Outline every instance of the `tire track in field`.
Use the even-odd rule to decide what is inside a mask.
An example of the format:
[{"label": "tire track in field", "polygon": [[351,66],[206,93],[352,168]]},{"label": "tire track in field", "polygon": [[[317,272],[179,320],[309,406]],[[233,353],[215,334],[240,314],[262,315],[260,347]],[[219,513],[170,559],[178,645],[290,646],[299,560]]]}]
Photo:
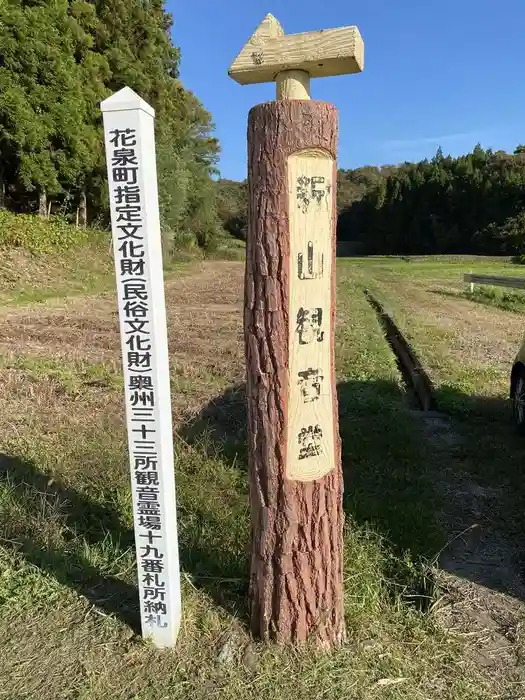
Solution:
[{"label": "tire track in field", "polygon": [[525,683],[525,667],[523,663],[525,648],[519,633],[525,622],[525,588],[515,546],[505,533],[494,527],[494,516],[502,507],[502,489],[483,487],[476,483],[468,473],[458,469],[453,456],[462,438],[456,433],[449,416],[439,411],[433,385],[418,357],[392,318],[385,311],[382,305],[366,288],[364,294],[380,321],[387,341],[395,356],[406,386],[413,416],[422,419],[424,435],[440,455],[440,462],[449,463],[437,477],[437,486],[443,497],[444,509],[438,514],[438,520],[450,539],[436,559],[432,574],[441,592],[438,616],[447,627],[472,636],[471,655],[474,661],[491,676],[498,675],[503,683]]}]

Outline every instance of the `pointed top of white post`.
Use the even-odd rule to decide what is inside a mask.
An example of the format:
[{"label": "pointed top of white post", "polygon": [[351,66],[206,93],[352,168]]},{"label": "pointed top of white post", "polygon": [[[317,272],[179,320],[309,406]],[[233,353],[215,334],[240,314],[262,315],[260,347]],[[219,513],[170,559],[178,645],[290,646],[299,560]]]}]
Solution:
[{"label": "pointed top of white post", "polygon": [[101,109],[103,113],[120,111],[141,110],[150,116],[155,118],[155,110],[135,92],[130,87],[125,87],[108,98],[101,102]]}]

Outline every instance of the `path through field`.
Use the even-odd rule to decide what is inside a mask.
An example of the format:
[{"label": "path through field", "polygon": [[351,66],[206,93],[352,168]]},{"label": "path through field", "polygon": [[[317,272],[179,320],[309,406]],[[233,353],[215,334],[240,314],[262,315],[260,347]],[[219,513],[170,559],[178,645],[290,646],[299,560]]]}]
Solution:
[{"label": "path through field", "polygon": [[[470,700],[525,697],[521,631],[524,618],[521,552],[524,504],[521,474],[525,446],[511,431],[505,396],[511,361],[521,338],[522,316],[466,301],[457,282],[469,267],[424,261],[412,265],[377,261],[341,261],[338,268],[337,366],[345,481],[345,603],[349,640],[345,647],[328,657],[263,647],[249,636],[246,626],[249,532],[242,328],[243,263],[209,262],[183,266],[168,275],[166,283],[184,608],[183,628],[177,651],[158,655],[135,635],[137,603],[116,310],[112,291],[46,294],[45,302],[27,304],[12,294],[0,309],[4,331],[0,340],[0,372],[4,389],[0,473],[0,700],[80,698],[144,699],[154,697],[244,699],[300,696],[305,700],[391,698]],[[366,288],[381,300],[415,350],[433,381],[439,411],[428,415],[415,409],[375,312],[364,295]],[[440,551],[437,568],[431,564]]]},{"label": "path through field", "polygon": [[509,389],[510,369],[525,330],[523,315],[477,304],[462,297],[462,272],[457,265],[449,268],[449,278],[416,277],[412,271],[424,272],[425,265],[388,265],[367,268],[364,282],[372,288],[389,310],[432,381],[438,411],[413,412],[413,418],[420,421],[427,439],[434,449],[436,462],[442,466],[433,478],[442,498],[442,507],[437,511],[438,521],[448,539],[437,560],[436,577],[444,593],[441,615],[446,624],[471,636],[476,643],[472,651],[478,662],[495,673],[506,674],[515,670],[521,682],[525,681],[521,632],[525,619],[525,553],[523,545],[523,509],[525,488],[522,482],[523,443],[513,432],[510,422]]}]

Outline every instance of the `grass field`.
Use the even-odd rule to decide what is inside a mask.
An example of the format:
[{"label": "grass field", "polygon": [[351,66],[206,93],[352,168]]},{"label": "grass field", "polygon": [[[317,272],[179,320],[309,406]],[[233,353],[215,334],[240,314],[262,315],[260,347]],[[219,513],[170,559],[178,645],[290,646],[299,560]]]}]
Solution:
[{"label": "grass field", "polygon": [[[110,259],[70,257],[69,263],[28,259],[20,254],[1,278],[0,373],[4,386],[0,480],[0,700],[99,700],[300,698],[304,700],[389,698],[470,700],[525,697],[521,548],[525,488],[521,477],[525,446],[513,433],[506,399],[510,366],[523,332],[522,313],[465,297],[463,273],[518,274],[508,263],[486,259],[340,260],[338,266],[337,372],[345,480],[345,597],[348,643],[332,655],[262,646],[246,632],[249,522],[246,464],[242,314],[243,263],[203,261],[177,265],[166,274],[184,613],[181,636],[176,651],[156,652],[137,636],[136,584],[117,319]],[[364,295],[368,288],[383,304],[412,345],[434,384],[438,411],[428,415],[415,409],[375,312]]]}]

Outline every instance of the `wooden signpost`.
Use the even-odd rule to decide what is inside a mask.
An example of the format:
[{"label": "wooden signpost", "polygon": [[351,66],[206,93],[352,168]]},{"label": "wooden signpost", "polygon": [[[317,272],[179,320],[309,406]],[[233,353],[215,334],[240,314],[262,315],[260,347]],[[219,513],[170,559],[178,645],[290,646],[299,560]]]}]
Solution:
[{"label": "wooden signpost", "polygon": [[125,396],[142,630],[142,634],[158,647],[170,647],[175,644],[180,626],[181,610],[180,579],[177,532],[171,407],[166,320],[154,137],[154,110],[128,87],[102,102],[110,201],[125,388]]},{"label": "wooden signpost", "polygon": [[274,16],[267,15],[231,66],[228,75],[241,84],[276,81],[277,101],[255,106],[249,113],[248,140],[249,219],[244,314],[247,379],[250,489],[253,534],[250,589],[253,633],[282,642],[300,642],[312,639],[325,649],[341,643],[345,637],[343,607],[343,547],[342,476],[334,363],[337,112],[331,104],[310,101],[309,78],[360,72],[363,66],[364,45],[356,26],[286,36]]}]

